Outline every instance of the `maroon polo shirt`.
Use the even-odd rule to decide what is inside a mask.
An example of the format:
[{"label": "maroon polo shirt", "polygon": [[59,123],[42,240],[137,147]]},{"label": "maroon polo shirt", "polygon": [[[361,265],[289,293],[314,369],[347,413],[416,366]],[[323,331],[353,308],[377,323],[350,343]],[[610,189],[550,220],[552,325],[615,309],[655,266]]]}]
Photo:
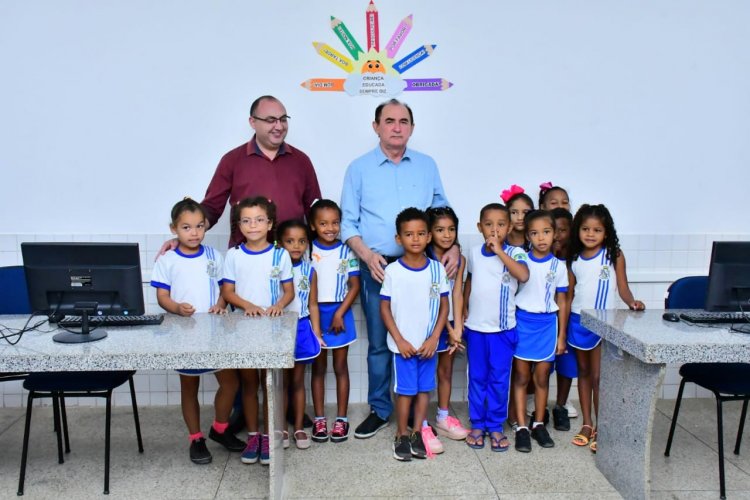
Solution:
[{"label": "maroon polo shirt", "polygon": [[[272,200],[277,208],[277,218],[274,227],[280,222],[295,218],[304,219],[313,201],[322,197],[313,165],[306,154],[284,142],[272,161],[258,148],[254,136],[250,141],[226,153],[220,161],[206,192],[205,198],[201,203],[206,210],[211,228],[215,225],[221,216],[228,202],[232,206],[246,197],[263,196]],[[243,241],[243,237],[238,227],[232,224],[229,246],[237,245]]]}]

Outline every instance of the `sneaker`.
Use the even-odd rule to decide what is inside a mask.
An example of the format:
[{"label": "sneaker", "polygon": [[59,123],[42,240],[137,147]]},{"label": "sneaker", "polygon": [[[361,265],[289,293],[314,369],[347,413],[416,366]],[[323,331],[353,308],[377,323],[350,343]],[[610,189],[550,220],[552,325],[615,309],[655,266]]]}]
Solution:
[{"label": "sneaker", "polygon": [[262,435],[260,439],[260,463],[263,465],[270,465],[270,450],[269,452],[270,444],[269,435]]},{"label": "sneaker", "polygon": [[297,449],[308,449],[311,445],[311,441],[308,435],[305,431],[300,429],[294,432],[294,438]]},{"label": "sneaker", "polygon": [[453,440],[464,440],[469,433],[469,430],[465,429],[457,418],[449,416],[444,419],[437,421],[435,427],[438,435],[446,437]]},{"label": "sneaker", "polygon": [[427,454],[428,457],[434,454],[440,454],[444,452],[443,445],[435,434],[430,426],[423,426],[421,433]]},{"label": "sneaker", "polygon": [[396,460],[403,461],[411,461],[411,457],[412,455],[409,437],[404,435],[405,436],[396,436],[393,445],[393,456]]},{"label": "sneaker", "polygon": [[569,400],[564,406],[567,409],[569,418],[576,418],[578,417],[578,413],[576,409],[571,403]]},{"label": "sneaker", "polygon": [[334,424],[333,428],[331,432],[330,438],[332,442],[342,442],[348,440],[349,430],[349,423],[341,419],[337,419]]},{"label": "sneaker", "polygon": [[247,444],[244,450],[241,455],[241,463],[252,464],[258,461],[260,453],[260,435],[256,433],[248,437]]},{"label": "sneaker", "polygon": [[521,452],[526,453],[531,452],[531,439],[529,430],[526,428],[521,428],[516,431],[515,436],[515,450]]},{"label": "sneaker", "polygon": [[427,452],[423,438],[421,432],[417,431],[418,432],[413,432],[409,438],[410,447],[412,456],[417,458],[424,459],[427,457]]},{"label": "sneaker", "polygon": [[313,426],[312,435],[312,440],[316,442],[324,442],[328,441],[329,437],[327,426],[327,422],[325,418],[320,419],[315,419]]},{"label": "sneaker", "polygon": [[570,421],[568,411],[566,407],[557,405],[552,410],[553,423],[554,429],[561,431],[570,431]]},{"label": "sneaker", "polygon": [[205,438],[201,438],[194,440],[190,443],[189,451],[190,459],[193,463],[200,464],[207,464],[212,462],[212,456],[207,447]]},{"label": "sneaker", "polygon": [[370,414],[355,430],[354,437],[361,439],[366,439],[373,436],[380,430],[384,428],[388,425],[389,421],[382,419],[372,410]]},{"label": "sneaker", "polygon": [[546,448],[551,448],[555,445],[548,432],[544,425],[538,425],[531,430],[531,436],[541,447]]},{"label": "sneaker", "polygon": [[239,439],[233,434],[227,431],[220,433],[211,426],[209,433],[209,438],[225,447],[228,450],[232,452],[242,452],[246,447],[246,443]]},{"label": "sneaker", "polygon": [[533,417],[535,412],[535,396],[532,394],[528,394],[526,400],[526,410],[527,416]]}]

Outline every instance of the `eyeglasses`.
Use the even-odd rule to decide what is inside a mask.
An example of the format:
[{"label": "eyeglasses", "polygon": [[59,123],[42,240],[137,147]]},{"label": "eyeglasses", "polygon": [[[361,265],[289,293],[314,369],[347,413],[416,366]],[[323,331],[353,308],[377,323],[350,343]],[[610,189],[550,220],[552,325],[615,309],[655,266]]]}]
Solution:
[{"label": "eyeglasses", "polygon": [[276,124],[277,122],[281,124],[286,124],[291,117],[287,115],[282,115],[284,116],[278,117],[270,116],[263,118],[253,115],[252,118],[256,120],[262,121],[270,125]]},{"label": "eyeglasses", "polygon": [[265,223],[269,222],[269,219],[265,217],[256,217],[254,218],[244,218],[240,220],[240,224],[242,225],[251,226],[254,224],[259,225],[265,224]]}]

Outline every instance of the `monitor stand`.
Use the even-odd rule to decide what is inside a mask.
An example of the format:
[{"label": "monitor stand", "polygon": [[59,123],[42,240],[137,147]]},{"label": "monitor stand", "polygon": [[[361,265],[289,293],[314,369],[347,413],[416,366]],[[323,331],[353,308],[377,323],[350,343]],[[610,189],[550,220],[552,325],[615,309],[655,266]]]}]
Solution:
[{"label": "monitor stand", "polygon": [[85,343],[97,341],[107,337],[107,331],[97,329],[91,332],[89,322],[89,314],[96,312],[98,305],[96,302],[80,302],[75,304],[76,311],[81,313],[81,332],[63,332],[53,336],[53,341],[60,343]]}]

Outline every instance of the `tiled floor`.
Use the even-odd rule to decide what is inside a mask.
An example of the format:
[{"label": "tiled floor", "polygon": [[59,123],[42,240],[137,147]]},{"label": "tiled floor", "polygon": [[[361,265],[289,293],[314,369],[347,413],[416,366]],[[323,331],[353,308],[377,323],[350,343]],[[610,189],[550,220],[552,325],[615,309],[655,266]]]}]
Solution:
[{"label": "tiled floor", "polygon": [[[568,444],[573,433],[551,432],[558,445],[552,449],[534,448],[531,454],[490,452],[489,448],[473,451],[460,442],[445,442],[446,453],[432,460],[400,463],[391,458],[390,441],[394,424],[371,439],[315,445],[308,451],[286,450],[289,470],[287,488],[292,498],[383,498],[387,497],[541,499],[613,499],[621,497],[596,469],[591,452]],[[266,469],[259,465],[242,465],[237,457],[208,444],[215,456],[212,464],[198,467],[189,462],[179,407],[143,407],[141,416],[146,452],[138,455],[131,414],[122,406],[113,411],[111,498],[165,498],[198,499],[260,498],[266,487]],[[104,411],[100,408],[73,408],[69,410],[72,452],[63,464],[57,463],[50,408],[35,408],[26,483],[26,498],[88,498],[101,496],[103,477],[103,433]],[[652,456],[653,499],[718,499],[718,478],[715,429],[715,405],[713,399],[685,400],[670,458],[662,456],[674,401],[658,402]],[[22,408],[0,409],[0,498],[16,497],[24,418]],[[739,456],[731,454],[739,416],[739,403],[726,405],[727,488],[729,498],[750,498],[750,450]],[[364,405],[355,405],[350,412],[353,422],[359,422],[367,410]],[[466,404],[454,408],[465,422]],[[209,425],[210,410],[204,413],[205,428]],[[574,431],[580,422],[573,420]]]}]

